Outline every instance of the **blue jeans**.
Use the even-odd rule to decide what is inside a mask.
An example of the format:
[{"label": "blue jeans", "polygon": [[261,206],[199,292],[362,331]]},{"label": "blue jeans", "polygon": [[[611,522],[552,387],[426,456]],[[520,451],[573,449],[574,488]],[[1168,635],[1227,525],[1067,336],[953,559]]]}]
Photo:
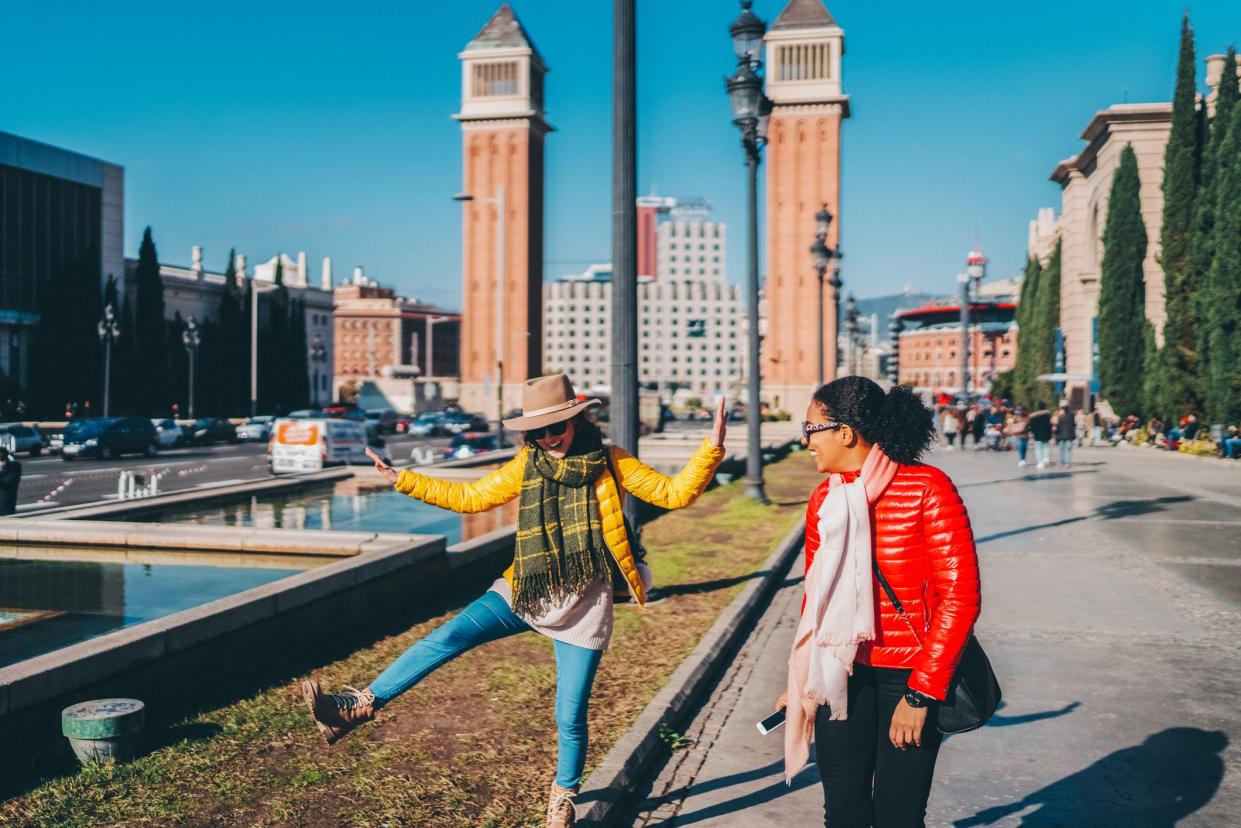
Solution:
[{"label": "blue jeans", "polygon": [[1241,457],[1241,438],[1226,438],[1224,442],[1225,457],[1230,459]]},{"label": "blue jeans", "polygon": [[1029,442],[1029,437],[1016,437],[1016,448],[1018,455],[1020,461],[1026,461]]},{"label": "blue jeans", "polygon": [[1058,441],[1059,455],[1059,464],[1063,466],[1067,466],[1071,464],[1071,460],[1073,444],[1073,439],[1061,439]]},{"label": "blue jeans", "polygon": [[1037,464],[1046,465],[1049,460],[1049,443],[1044,441],[1038,441],[1036,440],[1034,444],[1035,448],[1035,456]]},{"label": "blue jeans", "polygon": [[[412,687],[437,668],[474,647],[531,629],[497,593],[488,591],[453,618],[413,645],[368,686],[376,698],[377,709]],[[556,784],[564,788],[572,788],[579,784],[585,763],[588,740],[587,713],[591,690],[602,652],[554,640],[557,669],[556,717],[558,732],[558,761]]]}]

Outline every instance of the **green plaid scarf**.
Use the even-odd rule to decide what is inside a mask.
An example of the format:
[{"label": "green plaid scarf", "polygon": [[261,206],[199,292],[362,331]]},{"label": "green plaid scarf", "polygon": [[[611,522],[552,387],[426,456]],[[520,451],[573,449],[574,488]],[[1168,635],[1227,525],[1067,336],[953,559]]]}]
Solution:
[{"label": "green plaid scarf", "polygon": [[610,578],[608,555],[593,484],[607,465],[607,449],[603,447],[561,459],[553,458],[537,446],[532,446],[530,461],[525,468],[520,496],[513,579],[513,610],[528,617],[538,617],[572,595],[580,594],[589,584]]}]

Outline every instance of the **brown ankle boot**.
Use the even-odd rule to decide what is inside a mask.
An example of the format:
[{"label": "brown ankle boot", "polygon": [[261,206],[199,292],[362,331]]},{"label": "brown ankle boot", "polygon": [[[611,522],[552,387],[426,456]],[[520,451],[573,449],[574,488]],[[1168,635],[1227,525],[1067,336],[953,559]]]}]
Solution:
[{"label": "brown ankle boot", "polygon": [[308,708],[327,744],[331,745],[362,723],[373,720],[375,715],[375,696],[370,690],[360,691],[347,686],[341,694],[324,694],[317,680],[305,680],[301,686],[302,694]]},{"label": "brown ankle boot", "polygon": [[563,788],[553,782],[551,786],[547,816],[546,828],[572,828],[576,822],[576,815],[574,798],[578,792],[577,788]]}]

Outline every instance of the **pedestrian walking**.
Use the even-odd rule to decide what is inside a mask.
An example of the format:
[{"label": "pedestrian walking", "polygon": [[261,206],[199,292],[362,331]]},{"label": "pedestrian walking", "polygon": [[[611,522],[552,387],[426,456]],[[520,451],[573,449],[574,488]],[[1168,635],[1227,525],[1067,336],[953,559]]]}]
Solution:
[{"label": "pedestrian walking", "polygon": [[0,516],[7,516],[15,513],[19,487],[22,474],[22,465],[8,448],[0,446]]},{"label": "pedestrian walking", "polygon": [[1091,447],[1102,445],[1103,420],[1101,412],[1096,408],[1090,413],[1091,435]]},{"label": "pedestrian walking", "polygon": [[977,449],[982,441],[985,433],[987,421],[987,416],[977,404],[972,407],[973,417],[970,424],[970,432],[972,437],[974,449]]},{"label": "pedestrian walking", "polygon": [[[952,450],[957,436],[961,428],[961,422],[956,410],[950,407],[946,407],[942,412],[941,423],[941,431],[946,439],[948,446],[948,450]],[[962,438],[961,447],[964,448],[964,438]]]},{"label": "pedestrian walking", "polygon": [[1052,435],[1051,419],[1045,403],[1039,402],[1034,413],[1030,415],[1028,422],[1028,429],[1035,448],[1036,469],[1045,469],[1049,461],[1050,449],[1049,445]]},{"label": "pedestrian walking", "polygon": [[1008,434],[1014,442],[1018,457],[1018,466],[1023,467],[1027,465],[1027,453],[1030,440],[1029,431],[1029,417],[1023,409],[1019,408],[1014,411],[1013,417],[1008,427]]},{"label": "pedestrian walking", "polygon": [[378,470],[403,494],[457,512],[481,512],[520,498],[514,562],[483,596],[406,651],[363,690],[348,688],[337,694],[325,694],[316,680],[303,681],[302,693],[322,735],[330,745],[364,722],[372,720],[379,709],[423,680],[440,665],[481,644],[532,630],[553,640],[557,665],[556,717],[559,748],[557,770],[550,791],[546,825],[561,828],[574,824],[574,800],[586,760],[588,703],[599,661],[609,642],[613,625],[613,566],[636,603],[643,605],[651,585],[650,570],[639,560],[621,514],[626,492],[665,509],[686,508],[705,490],[724,454],[725,404],[722,397],[716,408],[713,428],[681,472],[670,478],[655,471],[618,446],[604,447],[602,431],[584,414],[598,400],[578,401],[568,377],[563,372],[525,382],[522,415],[503,422],[504,427],[522,432],[524,443],[513,460],[474,483],[448,482],[406,470],[398,472],[368,451]]},{"label": "pedestrian walking", "polygon": [[[802,437],[825,481],[812,493],[806,519],[806,598],[789,662],[788,689],[777,705],[786,705],[785,768],[788,781],[807,763],[812,739],[825,797],[826,826],[922,826],[942,735],[937,728],[937,702],[944,700],[981,606],[976,549],[966,509],[946,473],[919,461],[934,437],[933,414],[900,385],[886,393],[870,379],[850,375],[818,388],[808,409]],[[902,616],[879,582],[881,575],[905,609]]]},{"label": "pedestrian walking", "polygon": [[1056,439],[1059,451],[1059,465],[1066,467],[1071,466],[1073,444],[1077,437],[1075,417],[1067,401],[1061,407],[1056,424]]}]

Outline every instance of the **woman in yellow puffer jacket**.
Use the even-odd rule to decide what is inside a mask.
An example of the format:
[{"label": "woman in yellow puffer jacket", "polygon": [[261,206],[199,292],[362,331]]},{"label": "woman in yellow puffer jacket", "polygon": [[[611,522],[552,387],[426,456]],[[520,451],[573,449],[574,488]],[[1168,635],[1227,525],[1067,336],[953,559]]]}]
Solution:
[{"label": "woman in yellow puffer jacket", "polygon": [[525,383],[522,416],[504,422],[505,427],[523,433],[524,444],[512,460],[474,483],[448,482],[406,470],[398,472],[375,457],[377,467],[402,494],[460,513],[484,512],[520,497],[513,563],[484,595],[404,653],[365,689],[326,695],[314,679],[302,683],[304,699],[327,743],[332,744],[441,665],[480,644],[531,630],[553,639],[557,665],[556,716],[559,740],[558,770],[550,791],[547,826],[566,828],[574,823],[574,801],[586,758],[588,702],[599,660],[610,639],[613,619],[612,566],[619,568],[635,601],[643,606],[651,583],[649,570],[636,558],[624,522],[621,505],[626,492],[667,510],[688,506],[705,490],[723,457],[725,426],[724,400],[720,399],[712,432],[677,476],[664,476],[617,446],[604,447],[601,431],[584,414],[597,400],[579,401],[566,375],[557,373]]}]

